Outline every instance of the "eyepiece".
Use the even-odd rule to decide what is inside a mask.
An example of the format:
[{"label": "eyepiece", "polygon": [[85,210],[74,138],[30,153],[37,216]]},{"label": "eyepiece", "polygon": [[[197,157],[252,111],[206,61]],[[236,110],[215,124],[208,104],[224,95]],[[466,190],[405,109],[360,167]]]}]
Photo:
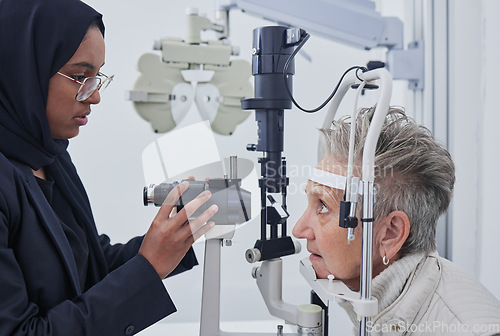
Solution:
[{"label": "eyepiece", "polygon": [[155,203],[155,199],[154,198],[156,185],[152,184],[143,188],[143,200],[144,206],[147,206],[152,203]]},{"label": "eyepiece", "polygon": [[148,189],[149,188],[145,187],[143,189],[143,200],[144,206],[147,206],[148,204]]}]

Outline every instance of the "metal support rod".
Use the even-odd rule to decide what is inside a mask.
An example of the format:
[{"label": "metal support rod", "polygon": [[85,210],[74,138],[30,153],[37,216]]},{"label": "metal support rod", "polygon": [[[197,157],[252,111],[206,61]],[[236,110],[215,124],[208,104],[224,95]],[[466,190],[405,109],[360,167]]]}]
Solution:
[{"label": "metal support rod", "polygon": [[221,251],[222,239],[209,239],[205,241],[205,249],[203,275],[202,300],[200,327],[200,336],[220,336],[220,289],[221,255]]},{"label": "metal support rod", "polygon": [[229,174],[229,178],[232,179],[236,179],[238,175],[237,174],[237,156],[230,156],[229,165],[230,169]]},{"label": "metal support rod", "polygon": [[[287,210],[287,205],[286,201],[287,195],[287,184],[286,186],[285,184],[282,190],[282,205],[285,210]],[[287,174],[286,165],[286,158],[283,157],[282,160],[282,167],[281,165],[282,171],[282,178],[286,179]],[[282,231],[281,235],[284,237],[287,236],[287,222],[285,221],[282,225]],[[286,184],[286,180],[285,179],[284,182]]]},{"label": "metal support rod", "polygon": [[[371,296],[372,266],[372,254],[373,244],[372,240],[373,230],[373,211],[374,199],[373,195],[374,185],[374,181],[363,181],[363,219],[362,223],[363,227],[362,240],[362,253],[361,276],[361,283],[360,294],[362,300],[370,300]],[[367,327],[368,317],[363,317],[360,322],[359,335],[369,335]]]},{"label": "metal support rod", "polygon": [[270,238],[273,239],[277,239],[278,237],[278,226],[276,225],[271,225],[270,232]]},{"label": "metal support rod", "polygon": [[263,187],[261,187],[261,240],[265,241],[267,238],[267,211],[266,206],[267,208],[266,202],[267,204],[266,189]]}]

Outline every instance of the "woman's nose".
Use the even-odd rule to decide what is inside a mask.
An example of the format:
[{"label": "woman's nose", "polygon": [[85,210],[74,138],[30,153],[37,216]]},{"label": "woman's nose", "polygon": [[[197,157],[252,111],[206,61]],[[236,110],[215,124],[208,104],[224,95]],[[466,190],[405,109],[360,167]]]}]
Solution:
[{"label": "woman's nose", "polygon": [[310,219],[308,215],[307,214],[307,210],[306,210],[297,222],[293,228],[292,231],[293,236],[300,239],[300,238],[313,239],[314,237],[313,232],[310,226]]},{"label": "woman's nose", "polygon": [[99,104],[101,100],[100,95],[100,94],[99,90],[95,90],[90,97],[88,97],[85,101],[92,104]]}]

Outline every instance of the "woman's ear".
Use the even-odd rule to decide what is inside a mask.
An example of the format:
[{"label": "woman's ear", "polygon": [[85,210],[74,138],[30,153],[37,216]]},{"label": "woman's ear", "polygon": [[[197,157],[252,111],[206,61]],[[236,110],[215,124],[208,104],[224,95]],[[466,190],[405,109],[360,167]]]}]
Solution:
[{"label": "woman's ear", "polygon": [[387,260],[393,259],[398,253],[408,237],[410,230],[410,222],[408,216],[403,211],[393,211],[382,220],[379,224],[378,232],[379,238],[379,250],[381,259],[385,256]]}]

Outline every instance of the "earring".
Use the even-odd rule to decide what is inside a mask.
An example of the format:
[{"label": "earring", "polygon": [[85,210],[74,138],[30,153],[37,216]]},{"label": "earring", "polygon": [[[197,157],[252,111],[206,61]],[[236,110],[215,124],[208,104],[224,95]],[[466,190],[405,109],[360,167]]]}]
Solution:
[{"label": "earring", "polygon": [[391,260],[384,255],[383,258],[383,263],[384,265],[388,265],[390,261]]}]

